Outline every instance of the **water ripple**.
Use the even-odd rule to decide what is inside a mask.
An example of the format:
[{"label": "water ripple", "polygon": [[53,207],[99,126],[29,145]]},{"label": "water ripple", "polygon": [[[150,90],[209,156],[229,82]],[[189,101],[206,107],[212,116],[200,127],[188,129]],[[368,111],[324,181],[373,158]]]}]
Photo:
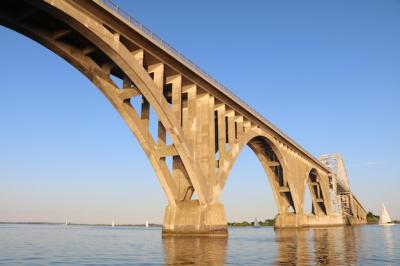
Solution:
[{"label": "water ripple", "polygon": [[273,228],[230,228],[228,238],[186,237],[170,237],[162,238],[160,229],[95,227],[91,226],[22,225],[4,225],[0,226],[0,265],[64,265],[68,264],[91,265],[247,265],[400,265],[400,226],[383,227],[379,226],[367,226],[324,228],[301,230],[274,231]]}]

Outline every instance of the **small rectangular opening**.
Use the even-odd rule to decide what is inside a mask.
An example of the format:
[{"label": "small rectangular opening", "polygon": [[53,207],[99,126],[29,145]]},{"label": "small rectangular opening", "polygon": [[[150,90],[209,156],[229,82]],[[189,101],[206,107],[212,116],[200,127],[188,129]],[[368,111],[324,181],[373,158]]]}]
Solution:
[{"label": "small rectangular opening", "polygon": [[219,148],[219,135],[218,118],[218,112],[216,109],[214,112],[214,122],[215,134],[214,139],[215,137],[215,152],[218,152]]},{"label": "small rectangular opening", "polygon": [[236,121],[235,124],[235,139],[238,139],[238,125]]},{"label": "small rectangular opening", "polygon": [[163,94],[165,98],[169,104],[172,104],[172,83],[167,83],[169,84],[165,84],[163,88]]},{"label": "small rectangular opening", "polygon": [[226,143],[229,143],[229,127],[228,118],[229,117],[225,116],[225,133]]},{"label": "small rectangular opening", "polygon": [[188,93],[182,93],[181,96],[181,126],[183,126],[184,116],[184,109],[188,108]]}]

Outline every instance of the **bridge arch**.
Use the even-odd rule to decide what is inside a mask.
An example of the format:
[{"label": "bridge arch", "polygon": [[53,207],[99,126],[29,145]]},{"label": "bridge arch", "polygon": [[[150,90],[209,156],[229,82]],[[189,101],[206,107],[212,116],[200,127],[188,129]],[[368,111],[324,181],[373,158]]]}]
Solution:
[{"label": "bridge arch", "polygon": [[277,144],[274,143],[274,138],[263,132],[257,128],[254,128],[246,133],[237,143],[237,148],[233,150],[229,157],[230,159],[229,167],[222,174],[221,192],[230,175],[232,167],[236,162],[243,149],[247,146],[252,150],[258,159],[262,166],[266,175],[274,195],[275,203],[279,214],[294,213],[297,211],[291,190],[291,186],[293,185],[288,177],[287,179],[288,166],[284,156],[280,150]]},{"label": "bridge arch", "polygon": [[[312,205],[312,214],[315,215],[327,215],[326,197],[322,188],[321,183],[321,178],[319,174],[317,169],[313,168],[308,172],[308,173],[305,180],[307,185],[306,185],[304,189],[309,189],[311,197]],[[304,195],[305,197],[305,192]]]},{"label": "bridge arch", "polygon": [[[8,0],[0,5],[0,24],[34,40],[64,59],[89,79],[105,96],[119,113],[135,136],[154,168],[170,205],[174,206],[177,202],[192,198],[195,190],[199,203],[204,204],[209,200],[204,179],[200,178],[201,174],[198,165],[190,160],[191,148],[186,142],[186,138],[178,124],[177,119],[170,110],[171,97],[165,94],[160,95],[156,93],[163,84],[157,84],[157,68],[149,64],[144,66],[144,58],[138,58],[136,51],[132,51],[126,47],[119,35],[106,25],[102,24],[83,13],[72,1],[14,1]],[[158,119],[158,139],[150,138],[149,113],[153,107]],[[141,110],[136,110],[132,102],[134,97],[141,97]],[[173,157],[173,166],[167,164],[166,157]],[[173,175],[176,171],[180,178],[176,182]],[[173,145],[166,145],[169,138]],[[121,85],[114,81],[121,80]]]}]

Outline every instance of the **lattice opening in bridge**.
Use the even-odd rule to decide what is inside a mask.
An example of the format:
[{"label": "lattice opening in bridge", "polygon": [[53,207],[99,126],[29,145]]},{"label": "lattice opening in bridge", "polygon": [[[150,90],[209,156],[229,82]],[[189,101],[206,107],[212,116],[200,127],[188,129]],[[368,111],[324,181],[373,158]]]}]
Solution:
[{"label": "lattice opening in bridge", "polygon": [[311,190],[312,195],[314,203],[313,205],[314,209],[314,213],[318,212],[316,210],[318,207],[318,211],[323,212],[321,213],[327,214],[324,198],[320,182],[320,178],[317,171],[314,169],[310,171],[308,178],[309,189]]},{"label": "lattice opening in bridge", "polygon": [[272,145],[266,138],[262,137],[257,137],[250,141],[249,145],[255,152],[259,154],[260,160],[264,161],[267,173],[271,177],[272,185],[277,191],[278,196],[279,194],[281,204],[282,204],[284,212],[296,213],[296,210],[293,199],[288,182],[285,177],[284,172],[283,166],[277,155],[272,147]]},{"label": "lattice opening in bridge", "polygon": [[181,111],[180,109],[181,117],[181,124],[182,128],[184,126],[185,116],[187,116],[188,110],[188,94],[189,93],[185,92],[181,94]]},{"label": "lattice opening in bridge", "polygon": [[303,204],[303,212],[306,214],[311,214],[315,215],[315,210],[311,193],[309,187],[308,182],[306,182],[305,185],[304,197]]},{"label": "lattice opening in bridge", "polygon": [[118,89],[124,88],[123,87],[123,79],[122,79],[119,77],[113,74],[110,74],[110,77],[111,79]]},{"label": "lattice opening in bridge", "polygon": [[172,83],[167,83],[169,84],[165,84],[163,88],[163,94],[166,100],[169,104],[170,105],[172,105]]}]

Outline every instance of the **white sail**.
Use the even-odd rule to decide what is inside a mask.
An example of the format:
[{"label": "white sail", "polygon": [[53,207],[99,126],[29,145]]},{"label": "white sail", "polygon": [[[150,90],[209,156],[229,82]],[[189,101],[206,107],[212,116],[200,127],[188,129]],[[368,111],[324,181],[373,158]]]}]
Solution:
[{"label": "white sail", "polygon": [[254,227],[259,227],[259,223],[257,219],[258,218],[255,218],[254,223]]},{"label": "white sail", "polygon": [[115,227],[115,221],[113,219],[111,226],[114,227]]},{"label": "white sail", "polygon": [[384,204],[382,204],[382,208],[381,213],[379,220],[379,224],[387,224],[391,223],[391,219],[386,209]]},{"label": "white sail", "polygon": [[145,224],[146,228],[149,228],[149,221],[147,219]]}]

